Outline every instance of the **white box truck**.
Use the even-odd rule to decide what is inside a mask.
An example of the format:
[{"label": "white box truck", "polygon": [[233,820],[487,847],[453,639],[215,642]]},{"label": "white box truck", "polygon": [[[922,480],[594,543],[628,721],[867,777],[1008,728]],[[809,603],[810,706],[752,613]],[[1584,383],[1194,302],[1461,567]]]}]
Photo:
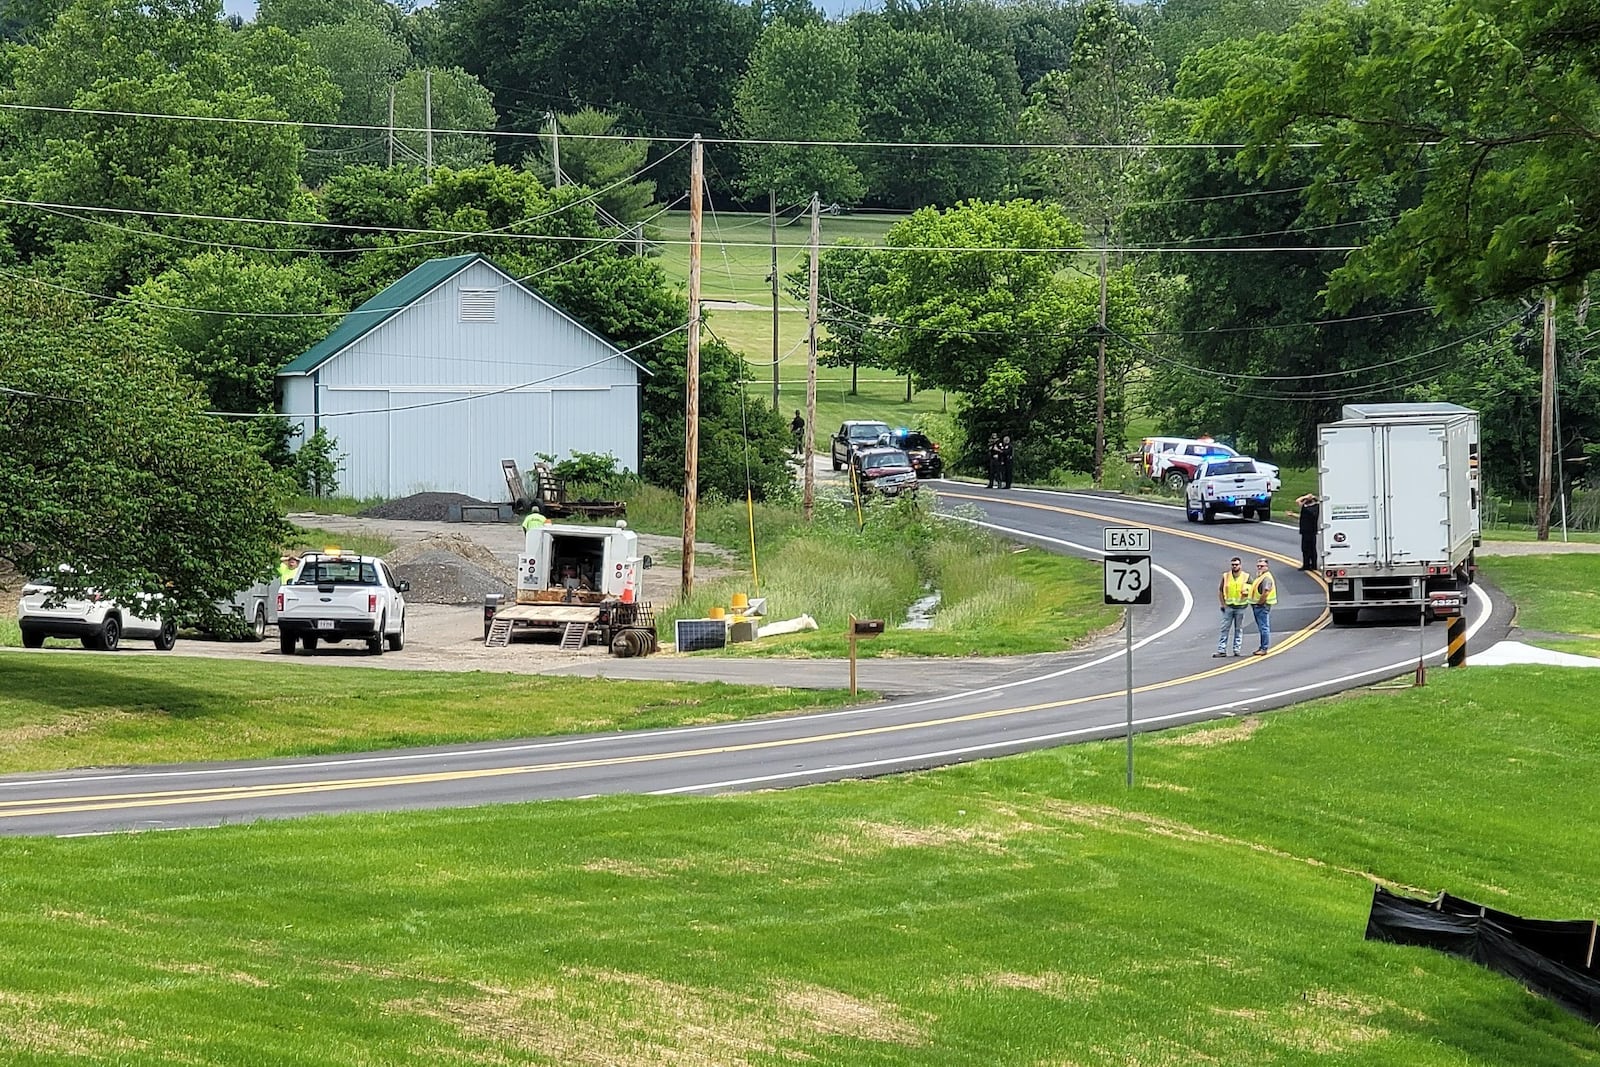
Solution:
[{"label": "white box truck", "polygon": [[1476,413],[1463,409],[1454,412],[1388,413],[1372,412],[1319,427],[1320,561],[1329,589],[1330,612],[1336,625],[1353,623],[1363,607],[1406,608],[1430,620],[1460,614],[1466,586],[1473,580],[1478,536],[1473,442],[1477,427]]}]

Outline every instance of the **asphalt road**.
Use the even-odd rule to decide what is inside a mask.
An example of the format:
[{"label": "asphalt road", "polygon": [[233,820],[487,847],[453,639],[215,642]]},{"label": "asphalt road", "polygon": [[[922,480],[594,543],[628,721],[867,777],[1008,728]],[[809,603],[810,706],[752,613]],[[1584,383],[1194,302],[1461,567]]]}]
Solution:
[{"label": "asphalt road", "polygon": [[[614,793],[717,793],[879,775],[1087,740],[1120,737],[1127,731],[1129,663],[1121,640],[1075,654],[1015,661],[969,659],[947,693],[810,715],[655,731],[615,733],[293,760],[88,770],[0,778],[0,833],[65,835],[207,825],[321,813],[432,808]],[[1014,537],[1062,551],[1098,556],[1105,525],[1149,526],[1156,573],[1153,605],[1132,609],[1133,724],[1136,732],[1271,709],[1409,672],[1424,649],[1432,664],[1442,660],[1445,626],[1419,627],[1414,618],[1372,619],[1352,627],[1328,627],[1322,585],[1298,570],[1298,533],[1287,524],[1228,521],[1195,526],[1172,506],[1115,496],[1006,490],[947,484],[939,489],[941,507]],[[1272,558],[1280,589],[1271,654],[1253,658],[1254,634],[1247,629],[1244,658],[1213,659],[1219,619],[1215,589],[1230,556]],[[1510,627],[1511,605],[1480,586],[1469,600],[1469,645],[1499,640]],[[645,659],[607,662],[604,673],[616,677],[682,676],[673,663]],[[734,661],[772,683],[783,671],[769,661]],[[833,671],[814,662],[797,669]]]}]

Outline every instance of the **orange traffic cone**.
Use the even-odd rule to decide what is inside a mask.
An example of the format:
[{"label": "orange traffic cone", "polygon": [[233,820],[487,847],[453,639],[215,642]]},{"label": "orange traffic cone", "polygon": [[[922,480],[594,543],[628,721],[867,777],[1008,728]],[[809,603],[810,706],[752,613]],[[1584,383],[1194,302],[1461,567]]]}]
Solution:
[{"label": "orange traffic cone", "polygon": [[625,584],[620,596],[620,603],[625,604],[633,604],[635,601],[634,578],[634,569],[630,565],[626,570],[626,577]]}]

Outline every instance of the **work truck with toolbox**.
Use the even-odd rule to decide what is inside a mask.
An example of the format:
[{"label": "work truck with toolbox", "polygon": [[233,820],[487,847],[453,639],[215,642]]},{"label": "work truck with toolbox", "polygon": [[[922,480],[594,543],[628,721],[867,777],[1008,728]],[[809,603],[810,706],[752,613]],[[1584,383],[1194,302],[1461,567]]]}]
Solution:
[{"label": "work truck with toolbox", "polygon": [[1461,614],[1466,588],[1475,578],[1475,548],[1479,542],[1477,476],[1478,415],[1473,410],[1446,404],[1347,406],[1342,420],[1319,427],[1320,564],[1329,588],[1329,607],[1334,624],[1355,623],[1362,608],[1400,608],[1427,621]]},{"label": "work truck with toolbox", "polygon": [[488,597],[484,609],[485,644],[502,647],[516,634],[548,634],[558,636],[563,648],[576,650],[596,640],[618,655],[645,655],[658,649],[654,615],[640,597],[643,570],[651,565],[650,557],[639,554],[638,535],[621,519],[612,526],[560,524],[532,515],[525,523],[524,551],[519,554],[515,602],[506,604],[500,596]]},{"label": "work truck with toolbox", "polygon": [[348,640],[364,641],[370,654],[403,650],[406,606],[403,594],[411,588],[406,580],[397,580],[382,558],[333,551],[305,553],[293,578],[279,587],[276,603],[281,653],[291,656],[298,645],[310,653],[322,642],[333,644]]}]

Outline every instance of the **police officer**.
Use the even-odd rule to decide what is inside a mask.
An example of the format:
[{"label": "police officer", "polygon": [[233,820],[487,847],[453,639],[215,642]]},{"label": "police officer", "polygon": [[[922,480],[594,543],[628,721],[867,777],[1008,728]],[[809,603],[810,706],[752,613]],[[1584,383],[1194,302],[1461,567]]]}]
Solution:
[{"label": "police officer", "polygon": [[1009,435],[1003,435],[1000,445],[1000,463],[1003,487],[1009,489],[1012,485],[1013,461],[1013,448],[1012,441]]},{"label": "police officer", "polygon": [[998,434],[991,433],[988,440],[987,453],[987,465],[988,481],[986,487],[992,488],[998,487],[1001,480],[1001,448]]},{"label": "police officer", "polygon": [[1297,498],[1296,503],[1299,508],[1298,525],[1301,540],[1302,566],[1298,569],[1315,572],[1318,568],[1317,554],[1320,514],[1320,500],[1316,493],[1308,493]]},{"label": "police officer", "polygon": [[790,426],[794,441],[796,455],[804,453],[803,441],[806,422],[797,408]]}]

